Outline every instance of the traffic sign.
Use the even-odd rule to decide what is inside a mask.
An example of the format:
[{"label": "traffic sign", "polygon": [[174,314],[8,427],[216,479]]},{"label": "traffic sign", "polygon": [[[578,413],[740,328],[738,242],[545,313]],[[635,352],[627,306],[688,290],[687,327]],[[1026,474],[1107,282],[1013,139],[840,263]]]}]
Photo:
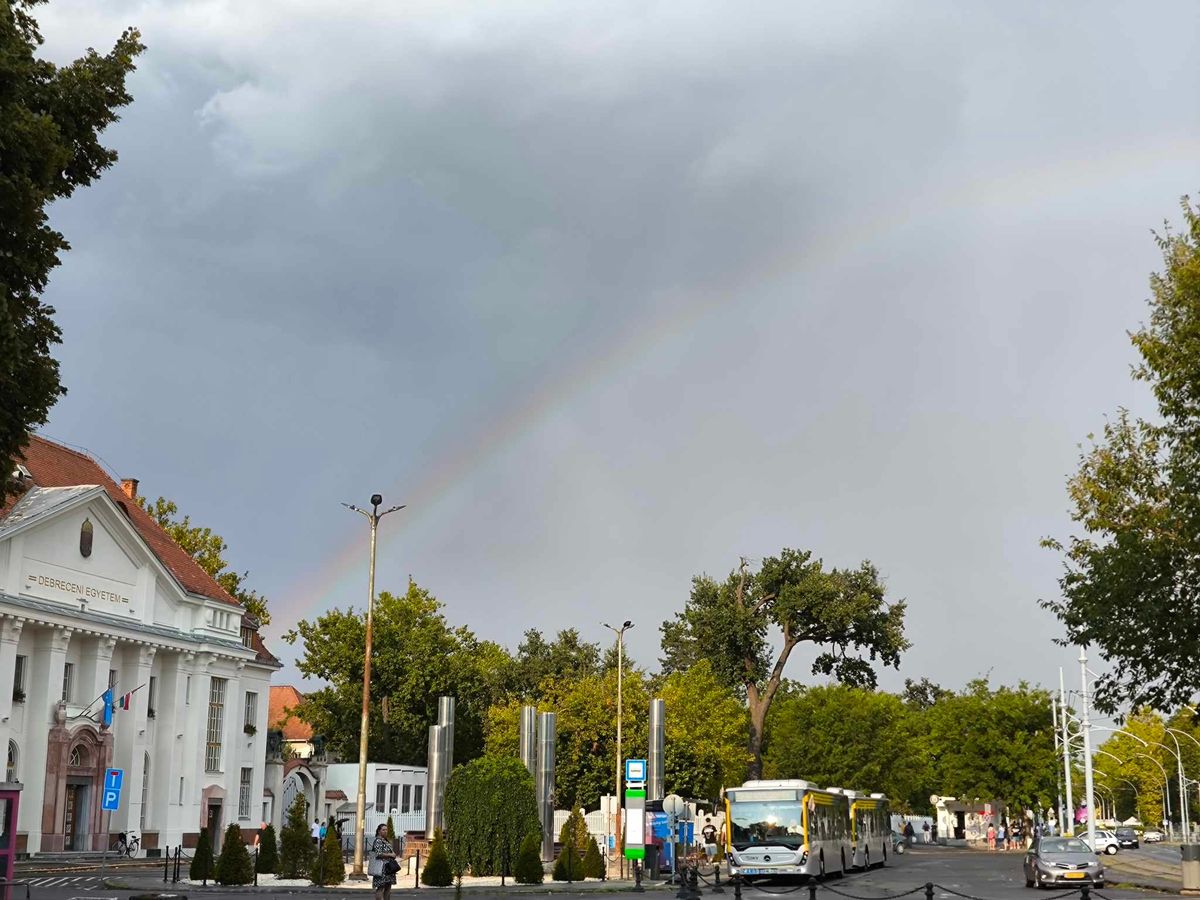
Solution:
[{"label": "traffic sign", "polygon": [[646,759],[626,759],[625,777],[626,783],[637,784],[645,783],[646,779]]},{"label": "traffic sign", "polygon": [[119,807],[120,799],[123,782],[123,770],[111,768],[106,770],[105,775],[101,808],[106,811],[116,811]]}]

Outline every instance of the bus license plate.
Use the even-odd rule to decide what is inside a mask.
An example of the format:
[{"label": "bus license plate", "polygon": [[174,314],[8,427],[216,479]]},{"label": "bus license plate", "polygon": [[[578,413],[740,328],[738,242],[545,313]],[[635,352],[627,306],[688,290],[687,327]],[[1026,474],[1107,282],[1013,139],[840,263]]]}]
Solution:
[{"label": "bus license plate", "polygon": [[755,875],[762,874],[764,870],[757,868],[741,868],[739,873],[746,875]]}]

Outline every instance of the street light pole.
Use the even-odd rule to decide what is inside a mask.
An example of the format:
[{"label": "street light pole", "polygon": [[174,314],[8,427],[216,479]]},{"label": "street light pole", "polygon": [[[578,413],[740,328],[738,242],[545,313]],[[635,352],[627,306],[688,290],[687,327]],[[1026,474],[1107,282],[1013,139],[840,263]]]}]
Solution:
[{"label": "street light pole", "polygon": [[373,610],[375,595],[375,584],[377,533],[379,521],[386,515],[404,508],[402,504],[380,512],[378,507],[384,502],[381,494],[373,494],[370,499],[372,509],[368,511],[355,505],[343,503],[348,509],[361,514],[370,521],[369,594],[367,612],[361,714],[355,848],[351,879],[364,879],[363,863],[365,836],[366,783],[368,755],[368,740],[370,688],[373,636]]},{"label": "street light pole", "polygon": [[1066,696],[1063,671],[1060,666],[1060,708],[1062,715],[1063,741],[1063,759],[1065,788],[1066,814],[1060,825],[1060,833],[1070,836],[1074,834],[1074,805],[1072,793],[1071,767],[1069,743]]},{"label": "street light pole", "polygon": [[619,629],[605,623],[600,623],[617,635],[618,664],[617,731],[616,766],[616,793],[615,800],[616,806],[614,830],[614,851],[618,851],[621,843],[622,777],[623,779],[622,762],[623,688],[623,641],[624,633],[635,625],[629,620],[625,620]]},{"label": "street light pole", "polygon": [[1094,786],[1091,745],[1091,727],[1089,715],[1087,658],[1085,651],[1081,646],[1079,658],[1082,682],[1081,700],[1082,730],[1084,746],[1085,794],[1087,809],[1088,843],[1094,853],[1096,846],[1096,820],[1094,806]]}]

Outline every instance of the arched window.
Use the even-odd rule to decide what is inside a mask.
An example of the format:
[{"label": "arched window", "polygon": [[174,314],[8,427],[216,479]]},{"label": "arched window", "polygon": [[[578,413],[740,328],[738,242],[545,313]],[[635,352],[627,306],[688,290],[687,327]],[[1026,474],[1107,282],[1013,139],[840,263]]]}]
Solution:
[{"label": "arched window", "polygon": [[72,767],[85,767],[88,763],[88,758],[81,745],[77,745],[72,748],[69,756],[68,765]]},{"label": "arched window", "polygon": [[147,752],[144,756],[144,765],[141,798],[140,823],[140,829],[145,832],[148,806],[148,797],[151,768],[150,756]]},{"label": "arched window", "polygon": [[6,769],[5,782],[16,782],[18,779],[18,771],[19,751],[15,741],[9,740],[7,748]]}]

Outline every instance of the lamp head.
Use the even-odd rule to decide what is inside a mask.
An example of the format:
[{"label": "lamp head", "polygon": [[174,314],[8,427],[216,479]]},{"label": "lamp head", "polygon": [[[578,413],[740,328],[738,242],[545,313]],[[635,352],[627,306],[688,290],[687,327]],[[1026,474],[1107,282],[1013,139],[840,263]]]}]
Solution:
[{"label": "lamp head", "polygon": [[377,507],[383,503],[383,499],[381,494],[376,493],[371,496],[370,501],[372,505]]},{"label": "lamp head", "polygon": [[633,623],[631,621],[627,620],[623,623],[623,629],[628,629],[633,627]]}]

